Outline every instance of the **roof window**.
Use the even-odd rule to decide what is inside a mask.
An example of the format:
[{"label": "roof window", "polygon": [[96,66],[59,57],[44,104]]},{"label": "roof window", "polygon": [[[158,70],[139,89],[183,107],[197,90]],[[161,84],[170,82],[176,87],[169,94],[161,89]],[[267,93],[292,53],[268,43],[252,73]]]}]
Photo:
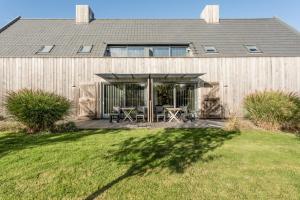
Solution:
[{"label": "roof window", "polygon": [[217,49],[213,46],[204,46],[205,53],[218,53]]},{"label": "roof window", "polygon": [[54,47],[54,45],[45,45],[43,46],[39,49],[37,53],[40,54],[50,53]]},{"label": "roof window", "polygon": [[263,53],[261,51],[257,46],[253,45],[245,45],[245,46],[247,49],[249,53]]},{"label": "roof window", "polygon": [[90,53],[93,47],[93,45],[90,45],[84,46],[83,45],[79,48],[78,53]]}]

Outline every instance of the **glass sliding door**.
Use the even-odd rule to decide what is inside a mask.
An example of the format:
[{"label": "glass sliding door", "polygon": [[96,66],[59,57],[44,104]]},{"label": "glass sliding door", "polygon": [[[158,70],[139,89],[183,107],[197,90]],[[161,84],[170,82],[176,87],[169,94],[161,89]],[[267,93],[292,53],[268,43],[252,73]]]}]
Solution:
[{"label": "glass sliding door", "polygon": [[103,111],[104,117],[107,117],[108,115],[112,110],[114,106],[118,106],[123,107],[125,103],[124,104],[125,99],[124,98],[125,91],[124,90],[124,86],[120,84],[116,84],[112,85],[105,84],[104,86],[103,84],[103,97],[102,95],[103,101]]},{"label": "glass sliding door", "polygon": [[146,106],[146,84],[126,83],[120,83],[116,84],[104,84],[102,89],[103,93],[102,92],[103,106],[103,117],[108,117],[108,114],[112,112],[114,106],[125,107],[129,107]]},{"label": "glass sliding door", "polygon": [[154,98],[155,106],[159,105],[160,106],[174,106],[174,84],[157,83],[154,87]]},{"label": "glass sliding door", "polygon": [[193,84],[178,84],[180,85],[176,85],[176,107],[185,106],[187,106],[189,110],[195,110],[195,85]]},{"label": "glass sliding door", "polygon": [[167,106],[176,107],[187,106],[189,110],[195,110],[195,84],[181,84],[161,83],[156,83],[154,87],[154,105]]},{"label": "glass sliding door", "polygon": [[146,105],[146,101],[145,96],[146,98],[145,91],[145,84],[125,84],[125,106],[127,107],[131,107],[144,106]]}]

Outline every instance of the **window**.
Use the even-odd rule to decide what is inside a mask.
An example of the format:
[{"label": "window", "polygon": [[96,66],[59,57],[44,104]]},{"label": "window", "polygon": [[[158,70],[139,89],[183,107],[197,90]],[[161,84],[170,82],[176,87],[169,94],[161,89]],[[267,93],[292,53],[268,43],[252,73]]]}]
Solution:
[{"label": "window", "polygon": [[93,47],[94,46],[90,45],[88,46],[81,46],[78,52],[79,53],[90,53]]},{"label": "window", "polygon": [[174,57],[183,57],[187,56],[187,48],[185,47],[171,47],[171,56]]},{"label": "window", "polygon": [[118,46],[116,46],[112,45],[108,46],[105,52],[105,56],[112,57],[185,57],[188,55],[187,50],[188,46],[172,46],[168,45],[164,46],[146,45],[145,46],[141,45],[122,46],[122,45]]},{"label": "window", "polygon": [[213,46],[204,46],[205,53],[218,53],[217,49]]},{"label": "window", "polygon": [[43,46],[39,49],[37,53],[39,54],[50,53],[51,51],[54,47],[54,45],[46,45],[44,46]]},{"label": "window", "polygon": [[128,57],[144,57],[144,47],[128,47]]},{"label": "window", "polygon": [[249,53],[262,53],[258,47],[254,45],[248,45],[244,46],[246,47]]},{"label": "window", "polygon": [[125,47],[110,47],[109,50],[109,56],[114,57],[127,57],[127,48]]},{"label": "window", "polygon": [[170,55],[170,48],[168,47],[154,47],[153,50],[153,57],[169,57]]}]

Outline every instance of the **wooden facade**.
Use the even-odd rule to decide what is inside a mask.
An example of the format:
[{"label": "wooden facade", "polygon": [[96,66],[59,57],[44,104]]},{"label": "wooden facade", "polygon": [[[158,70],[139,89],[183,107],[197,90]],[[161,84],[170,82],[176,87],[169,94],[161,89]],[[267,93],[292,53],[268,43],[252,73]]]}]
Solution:
[{"label": "wooden facade", "polygon": [[[203,96],[206,92],[205,83],[216,82],[219,84],[219,93],[222,105],[227,114],[233,112],[243,115],[243,108],[242,103],[245,95],[260,90],[282,90],[300,93],[300,57],[251,57],[229,58],[121,58],[39,58],[0,58],[0,105],[3,109],[3,101],[7,91],[25,88],[40,89],[57,93],[75,101],[77,105],[79,102],[75,99],[80,97],[78,89],[84,85],[95,85],[94,105],[97,115],[101,116],[101,93],[99,83],[104,80],[95,74],[102,73],[197,73],[206,73],[199,80],[199,85],[197,98],[198,100],[197,104],[200,111],[203,100]],[[88,98],[92,98],[87,93]]]}]

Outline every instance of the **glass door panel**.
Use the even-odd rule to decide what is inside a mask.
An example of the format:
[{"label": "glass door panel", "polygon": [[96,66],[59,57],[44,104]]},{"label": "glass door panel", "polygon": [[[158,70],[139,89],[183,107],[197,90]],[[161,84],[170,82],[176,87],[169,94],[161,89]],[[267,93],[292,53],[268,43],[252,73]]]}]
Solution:
[{"label": "glass door panel", "polygon": [[176,85],[176,107],[185,106],[187,106],[189,110],[195,110],[195,85],[191,84],[178,84],[180,85]]},{"label": "glass door panel", "polygon": [[154,101],[155,105],[166,106],[174,106],[174,84],[155,84],[154,89]]},{"label": "glass door panel", "polygon": [[175,105],[175,107],[188,106],[189,110],[194,110],[195,108],[195,84],[178,84],[160,83],[156,83],[154,87],[154,100],[155,105],[170,106],[174,107],[173,106]]},{"label": "glass door panel", "polygon": [[146,104],[146,84],[125,83],[121,83],[119,84],[104,84],[103,87],[103,91],[102,95],[103,101],[103,113],[104,117],[108,117],[108,114],[112,112],[114,106],[123,107],[130,107],[145,106]]}]

